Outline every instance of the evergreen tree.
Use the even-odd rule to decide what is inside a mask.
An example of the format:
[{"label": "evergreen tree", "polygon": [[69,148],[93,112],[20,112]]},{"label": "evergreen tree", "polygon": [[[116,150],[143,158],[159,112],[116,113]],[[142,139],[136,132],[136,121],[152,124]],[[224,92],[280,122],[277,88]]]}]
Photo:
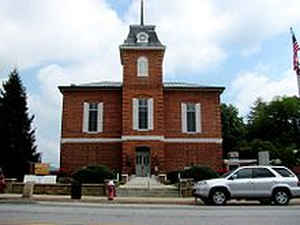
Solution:
[{"label": "evergreen tree", "polygon": [[34,117],[29,115],[27,104],[27,98],[25,90],[23,86],[17,70],[15,69],[10,73],[8,81],[3,83],[3,89],[0,93],[0,112],[2,121],[0,125],[3,139],[2,138],[1,156],[4,155],[0,162],[4,168],[6,176],[11,177],[17,177],[18,179],[22,179],[24,175],[29,172],[29,167],[31,162],[38,162],[40,159],[40,155],[37,151],[37,147],[35,144],[35,130],[31,127]]}]

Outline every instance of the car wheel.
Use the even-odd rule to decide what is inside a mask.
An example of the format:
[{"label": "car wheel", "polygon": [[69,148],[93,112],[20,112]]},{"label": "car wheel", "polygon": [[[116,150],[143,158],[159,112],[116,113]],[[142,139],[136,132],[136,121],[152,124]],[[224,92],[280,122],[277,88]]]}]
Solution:
[{"label": "car wheel", "polygon": [[214,190],[211,194],[211,196],[210,201],[215,205],[222,205],[226,204],[227,199],[226,192],[224,190],[216,189],[218,190]]},{"label": "car wheel", "polygon": [[287,191],[283,189],[278,189],[277,191],[276,189],[273,195],[273,198],[276,205],[288,205],[290,198],[288,191]]},{"label": "car wheel", "polygon": [[263,205],[271,205],[272,204],[272,200],[270,199],[262,199],[264,200],[260,200],[260,204]]}]

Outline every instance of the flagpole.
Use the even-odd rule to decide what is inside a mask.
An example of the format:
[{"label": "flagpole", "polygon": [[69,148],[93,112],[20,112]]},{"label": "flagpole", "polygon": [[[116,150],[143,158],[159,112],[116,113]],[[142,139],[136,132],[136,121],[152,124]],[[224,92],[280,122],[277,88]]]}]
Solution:
[{"label": "flagpole", "polygon": [[300,99],[300,75],[297,75],[298,85],[298,96]]}]

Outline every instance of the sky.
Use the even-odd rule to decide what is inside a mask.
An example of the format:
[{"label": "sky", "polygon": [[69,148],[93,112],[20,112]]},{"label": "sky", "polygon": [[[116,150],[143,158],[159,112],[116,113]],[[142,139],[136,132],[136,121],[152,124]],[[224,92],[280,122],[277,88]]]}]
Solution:
[{"label": "sky", "polygon": [[[145,24],[155,25],[159,39],[167,47],[164,63],[164,80],[190,82],[211,86],[222,86],[227,87],[221,98],[223,103],[232,104],[238,108],[241,116],[246,117],[250,108],[258,97],[268,102],[277,96],[294,96],[298,94],[296,76],[292,68],[292,43],[289,28],[293,27],[297,38],[300,42],[300,0],[251,0],[246,1],[236,0],[145,0]],[[33,126],[36,130],[38,151],[42,153],[42,161],[59,168],[62,97],[57,87],[61,85],[79,84],[100,81],[122,81],[122,70],[118,46],[123,43],[128,33],[130,24],[139,24],[140,12],[140,0],[0,0],[0,83],[6,80],[11,69],[17,66],[27,93],[30,113],[36,115]]]}]

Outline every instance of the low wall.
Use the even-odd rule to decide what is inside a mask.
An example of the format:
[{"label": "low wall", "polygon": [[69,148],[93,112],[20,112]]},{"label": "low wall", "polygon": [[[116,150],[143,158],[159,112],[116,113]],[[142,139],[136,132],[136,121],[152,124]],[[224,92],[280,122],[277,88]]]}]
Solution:
[{"label": "low wall", "polygon": [[[39,194],[58,195],[70,195],[71,193],[71,184],[35,184],[34,187],[34,194]],[[82,187],[82,195],[87,196],[105,196],[105,185],[103,184],[83,184]],[[24,183],[8,183],[5,192],[8,193],[21,194],[23,193]]]}]

